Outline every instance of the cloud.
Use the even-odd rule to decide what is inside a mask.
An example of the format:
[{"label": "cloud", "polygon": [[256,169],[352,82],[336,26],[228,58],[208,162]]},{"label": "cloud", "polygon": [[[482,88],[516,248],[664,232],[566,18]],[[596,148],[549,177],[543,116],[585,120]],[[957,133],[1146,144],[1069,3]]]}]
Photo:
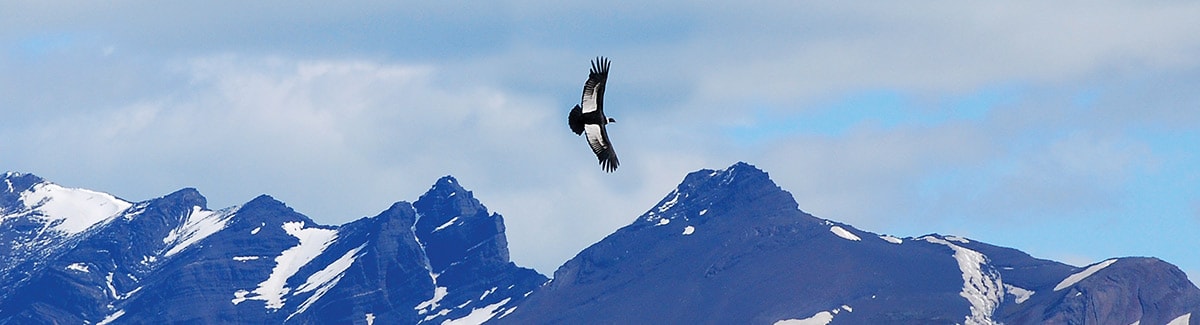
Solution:
[{"label": "cloud", "polygon": [[[438,177],[452,173],[478,194],[483,203],[508,217],[510,237],[545,239],[537,241],[513,241],[514,256],[547,271],[584,246],[626,223],[656,201],[655,192],[667,192],[681,174],[654,170],[664,157],[644,163],[631,158],[619,183],[607,184],[589,149],[566,128],[559,105],[542,98],[520,96],[482,84],[439,84],[437,67],[361,60],[302,60],[274,57],[223,55],[176,62],[164,70],[184,75],[185,84],[175,85],[169,94],[136,99],[125,105],[79,113],[68,111],[45,115],[37,122],[0,130],[0,145],[10,166],[37,173],[70,186],[85,184],[135,200],[150,199],[182,187],[198,187],[215,207],[240,204],[259,194],[270,194],[322,223],[339,223],[377,213],[396,200],[415,200]],[[621,152],[632,156],[643,150],[627,141]],[[643,204],[615,205],[611,202],[631,202]]]},{"label": "cloud", "polygon": [[[1002,157],[1000,147],[987,133],[971,123],[959,123],[934,128],[912,127],[885,129],[864,125],[849,131],[845,137],[813,136],[797,136],[783,139],[771,145],[761,153],[763,161],[762,165],[786,189],[792,192],[802,208],[811,213],[859,225],[867,229],[885,229],[895,223],[934,217],[928,214],[930,207],[946,203],[935,197],[922,197],[922,181],[957,171],[970,170]],[[946,190],[939,187],[936,191]]]},{"label": "cloud", "polygon": [[[921,115],[939,102],[911,101],[881,110],[901,110],[902,119],[870,115],[881,111],[878,102],[868,101],[820,114],[816,119],[770,116],[766,123],[785,130],[790,123],[793,131],[771,134],[743,154],[757,159],[787,189],[793,192],[803,209],[821,216],[838,219],[869,229],[901,229],[913,224],[947,223],[963,220],[995,226],[1020,227],[1040,218],[1073,219],[1127,209],[1122,199],[1133,188],[1137,176],[1159,167],[1162,159],[1151,141],[1129,133],[1143,122],[1079,115],[1095,109],[1061,104],[1071,100],[1062,95],[1048,96],[1016,93],[1012,100],[995,103],[981,112],[963,115],[945,114]],[[835,123],[830,133],[822,123]],[[1143,107],[1148,110],[1169,110],[1164,107]],[[851,116],[853,122],[846,123],[841,116]]]},{"label": "cloud", "polygon": [[1027,151],[1019,151],[1000,172],[993,187],[984,191],[983,205],[967,211],[975,215],[1007,215],[1007,220],[1028,221],[1033,218],[1044,217],[1072,218],[1087,213],[1102,213],[1120,208],[1122,203],[1120,198],[1131,180],[1139,171],[1144,170],[1152,163],[1152,153],[1146,145],[1121,139],[1102,138],[1093,134],[1073,133],[1058,139],[1051,139],[1043,146]]},{"label": "cloud", "polygon": [[726,14],[714,15],[708,27],[679,58],[696,58],[698,62],[723,62],[702,73],[703,101],[771,100],[789,102],[855,89],[890,88],[923,94],[967,91],[1013,81],[1051,85],[1071,81],[1098,73],[1125,73],[1112,68],[1125,70],[1194,68],[1198,62],[1187,57],[1196,53],[1199,40],[1185,17],[1200,10],[1194,3],[1162,3],[1152,6],[1117,3],[1082,6],[1074,4],[1025,2],[1000,5],[954,2],[941,2],[920,7],[909,4],[838,4],[808,2],[799,5],[739,6],[724,8]]}]

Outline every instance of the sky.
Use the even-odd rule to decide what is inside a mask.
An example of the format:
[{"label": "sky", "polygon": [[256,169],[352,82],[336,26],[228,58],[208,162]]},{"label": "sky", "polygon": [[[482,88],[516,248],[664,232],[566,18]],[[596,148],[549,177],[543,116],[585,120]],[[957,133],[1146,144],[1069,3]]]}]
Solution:
[{"label": "sky", "polygon": [[[414,201],[440,177],[452,174],[489,209],[504,216],[513,261],[548,274],[584,248],[634,220],[670,192],[692,170],[725,168],[741,160],[763,169],[809,213],[869,231],[903,237],[935,233],[959,235],[1079,266],[1123,256],[1154,256],[1177,265],[1197,281],[1200,268],[1200,72],[1200,3],[1189,1],[927,1],[921,2],[767,1],[745,4],[708,1],[612,1],[601,4],[552,1],[190,1],[0,1],[0,169],[36,174],[61,185],[104,191],[131,201],[149,200],[189,186],[199,189],[213,209],[239,205],[266,193],[323,224],[339,224],[379,213],[397,201]],[[567,111],[578,102],[591,59],[600,55],[613,60],[605,97],[605,113],[619,121],[608,129],[622,165],[615,173],[603,173],[583,139],[566,126]]]}]

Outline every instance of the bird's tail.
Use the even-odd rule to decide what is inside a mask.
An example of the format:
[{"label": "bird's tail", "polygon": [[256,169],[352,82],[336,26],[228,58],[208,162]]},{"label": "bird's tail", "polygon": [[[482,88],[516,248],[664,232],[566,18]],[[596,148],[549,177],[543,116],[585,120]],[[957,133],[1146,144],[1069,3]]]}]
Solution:
[{"label": "bird's tail", "polygon": [[568,123],[572,131],[578,135],[580,135],[584,130],[584,126],[581,107],[577,104],[569,113]]}]

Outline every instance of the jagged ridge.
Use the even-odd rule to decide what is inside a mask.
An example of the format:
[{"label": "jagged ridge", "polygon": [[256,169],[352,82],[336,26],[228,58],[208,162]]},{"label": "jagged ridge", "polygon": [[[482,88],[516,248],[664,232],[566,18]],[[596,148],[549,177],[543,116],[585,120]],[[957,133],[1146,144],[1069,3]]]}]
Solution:
[{"label": "jagged ridge", "polygon": [[[435,323],[469,317],[485,319],[512,307],[547,278],[509,261],[502,217],[490,213],[451,177],[442,178],[416,203],[398,202],[379,214],[338,226],[322,226],[271,197],[262,195],[240,206],[210,211],[204,196],[189,187],[159,198],[102,211],[93,206],[96,200],[71,201],[72,195],[45,195],[36,202],[29,200],[38,189],[50,188],[63,193],[103,194],[84,190],[67,189],[28,174],[6,173],[0,193],[0,235],[9,238],[41,238],[50,243],[38,246],[0,245],[0,251],[16,271],[4,272],[0,302],[0,323],[105,323],[109,322],[148,323],[200,322],[205,323]],[[457,223],[422,233],[426,224],[469,212],[485,218],[463,218]],[[82,222],[66,232],[32,231],[60,224]],[[57,211],[41,209],[51,202],[85,205]],[[456,251],[440,248],[457,243],[471,249]],[[125,202],[107,195],[111,200],[98,203],[111,205]],[[429,261],[452,261],[434,269]],[[101,211],[82,216],[72,211]]]}]

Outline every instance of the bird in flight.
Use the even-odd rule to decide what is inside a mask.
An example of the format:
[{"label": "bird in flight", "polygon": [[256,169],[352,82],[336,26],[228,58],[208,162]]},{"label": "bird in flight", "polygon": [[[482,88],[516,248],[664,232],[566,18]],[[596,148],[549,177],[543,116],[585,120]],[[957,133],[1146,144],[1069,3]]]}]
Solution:
[{"label": "bird in flight", "polygon": [[612,118],[606,117],[603,108],[603,97],[610,64],[610,61],[603,57],[599,57],[591,62],[591,68],[588,79],[584,86],[581,103],[574,106],[569,114],[568,123],[572,131],[578,135],[584,134],[591,149],[596,155],[603,170],[607,172],[612,172],[618,167],[619,162],[606,130],[606,124],[617,122]]}]

